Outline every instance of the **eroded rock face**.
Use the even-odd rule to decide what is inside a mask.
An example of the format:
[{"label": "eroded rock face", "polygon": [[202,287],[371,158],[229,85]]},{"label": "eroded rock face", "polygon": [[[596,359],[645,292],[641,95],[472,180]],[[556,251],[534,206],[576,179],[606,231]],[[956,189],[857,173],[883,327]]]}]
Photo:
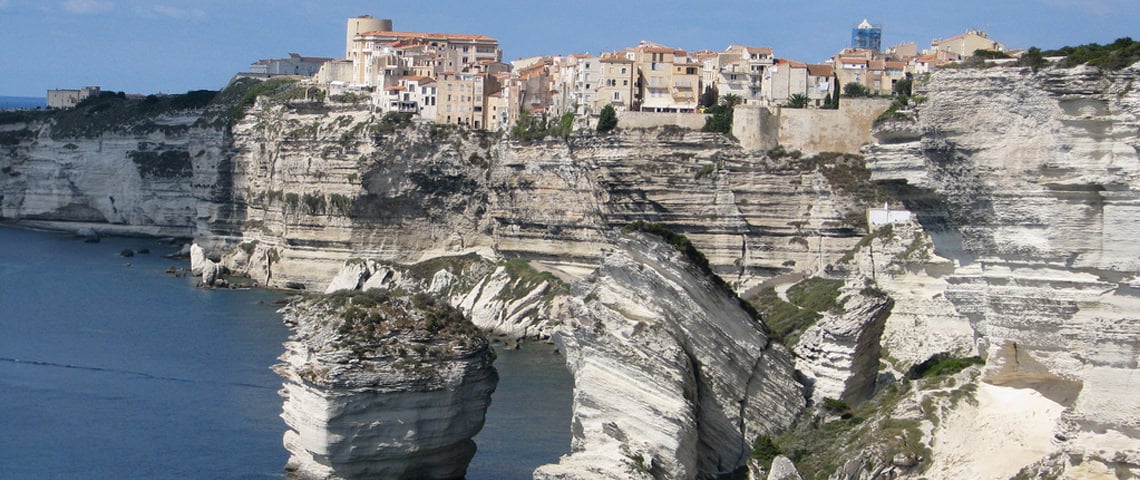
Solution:
[{"label": "eroded rock face", "polygon": [[461,313],[423,294],[411,298],[359,293],[335,295],[319,300],[299,300],[284,309],[285,319],[296,329],[276,370],[285,380],[282,394],[285,399],[283,417],[288,427],[283,441],[291,456],[286,467],[292,477],[309,479],[360,478],[423,479],[462,479],[476,448],[472,439],[481,429],[498,377],[492,363],[494,356],[487,343]]},{"label": "eroded rock face", "polygon": [[843,289],[838,301],[838,310],[825,312],[822,318],[804,332],[793,349],[796,356],[796,367],[811,387],[813,401],[819,403],[828,398],[855,404],[870,397],[874,390],[880,365],[881,347],[880,341],[886,322],[894,303],[885,293],[876,289],[865,289],[856,286]]},{"label": "eroded rock face", "polygon": [[273,285],[295,282],[322,289],[348,258],[359,257],[409,264],[433,257],[482,251],[539,262],[571,279],[587,276],[608,244],[607,232],[634,221],[659,222],[690,237],[722,277],[744,289],[774,275],[823,266],[818,259],[841,255],[859,236],[847,217],[858,208],[851,196],[837,190],[816,164],[794,154],[748,153],[721,135],[679,130],[631,130],[610,136],[579,135],[564,139],[523,143],[439,125],[409,127],[393,132],[369,134],[378,120],[365,108],[327,105],[304,108],[261,102],[233,128],[229,209],[210,211],[210,237],[239,238],[278,252],[275,262],[254,254],[250,268]]},{"label": "eroded rock face", "polygon": [[933,237],[938,254],[955,261],[955,268],[945,276],[945,297],[975,330],[979,349],[989,362],[983,381],[998,385],[1032,389],[1066,408],[1053,429],[1058,447],[1073,463],[1059,470],[1075,476],[1092,464],[1136,470],[1139,466],[1122,453],[1140,448],[1140,398],[1121,379],[1135,377],[1140,345],[1140,298],[1129,282],[1140,272],[1140,243],[1136,242],[1140,204],[1140,93],[1133,87],[1140,79],[1140,66],[1108,73],[1087,67],[1033,71],[1013,68],[937,72],[922,89],[928,101],[919,108],[917,127],[921,136],[901,135],[872,149],[868,165],[877,181],[891,182]]},{"label": "eroded rock face", "polygon": [[567,354],[567,363],[575,379],[572,454],[536,471],[536,478],[628,478],[632,475],[647,475],[656,478],[698,478],[733,471],[747,463],[753,438],[762,434],[773,434],[790,425],[805,404],[802,386],[794,380],[790,352],[767,338],[760,324],[741,309],[736,299],[709,281],[673,248],[653,238],[636,234],[629,239],[617,240],[618,248],[607,253],[597,272],[575,286],[575,296],[564,305],[566,324],[557,330],[555,340]]},{"label": "eroded rock face", "polygon": [[197,139],[203,129],[193,126],[203,112],[199,109],[171,112],[148,120],[146,125],[119,125],[111,131],[93,134],[83,134],[67,131],[49,121],[35,120],[0,125],[0,134],[20,140],[0,145],[0,166],[5,174],[0,176],[0,218],[33,222],[38,225],[66,229],[68,224],[81,223],[100,224],[105,232],[142,233],[161,236],[192,236],[196,227],[199,197],[193,182],[193,155],[201,151]]}]

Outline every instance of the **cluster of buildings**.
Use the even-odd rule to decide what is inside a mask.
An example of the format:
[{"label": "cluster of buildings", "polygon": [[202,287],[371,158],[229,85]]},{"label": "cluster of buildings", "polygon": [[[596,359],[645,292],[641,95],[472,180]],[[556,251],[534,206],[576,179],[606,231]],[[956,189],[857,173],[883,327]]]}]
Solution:
[{"label": "cluster of buildings", "polygon": [[852,44],[825,62],[810,64],[776,57],[772,47],[731,45],[722,51],[688,51],[648,41],[629,48],[594,55],[540,56],[504,63],[498,40],[484,35],[394,31],[392,20],[365,16],[348,19],[344,59],[310,58],[291,53],[288,59],[262,60],[250,66],[253,73],[301,75],[328,86],[330,94],[353,93],[368,96],[377,113],[402,112],[435,122],[495,131],[513,125],[524,112],[552,119],[567,113],[590,117],[610,105],[619,111],[695,113],[732,93],[743,103],[774,107],[784,105],[794,97],[809,108],[825,106],[847,83],[858,83],[874,94],[891,94],[895,85],[904,79],[971,56],[977,49],[1002,51],[1006,48],[977,30],[931,43],[931,48],[920,53],[914,42],[881,49],[882,28],[863,21],[852,29]]}]

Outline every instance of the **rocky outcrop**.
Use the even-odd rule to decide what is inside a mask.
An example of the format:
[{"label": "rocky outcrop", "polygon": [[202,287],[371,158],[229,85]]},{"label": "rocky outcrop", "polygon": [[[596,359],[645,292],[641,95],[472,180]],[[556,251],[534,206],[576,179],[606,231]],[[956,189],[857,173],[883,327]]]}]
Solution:
[{"label": "rocky outcrop", "polygon": [[481,330],[512,342],[522,339],[549,339],[557,320],[553,306],[562,301],[560,295],[567,293],[567,284],[549,273],[540,273],[523,260],[493,261],[473,253],[468,255],[439,257],[410,265],[405,265],[375,260],[349,259],[326,288],[326,293],[345,291],[369,291],[373,290],[423,292],[445,299],[461,311]]},{"label": "rocky outcrop", "polygon": [[787,456],[779,455],[773,459],[771,469],[766,480],[803,480],[797,471],[793,462]]},{"label": "rocky outcrop", "polygon": [[321,479],[344,478],[439,479],[461,479],[476,449],[472,439],[482,428],[485,413],[499,377],[492,365],[494,355],[487,342],[459,312],[425,295],[407,297],[360,293],[329,296],[322,300],[299,300],[282,310],[295,331],[276,370],[284,379],[284,418],[288,427],[283,440],[291,455],[287,467],[291,477]]},{"label": "rocky outcrop", "polygon": [[936,73],[918,92],[928,100],[918,108],[918,121],[907,128],[922,135],[897,135],[870,150],[868,164],[874,179],[896,191],[930,234],[936,254],[953,261],[953,268],[941,274],[940,288],[956,312],[969,320],[979,351],[990,361],[982,380],[994,385],[1029,388],[1066,407],[1058,422],[1044,416],[1037,421],[1051,422],[1057,448],[1071,461],[1059,470],[1072,477],[1090,465],[1137,470],[1139,466],[1118,453],[1140,448],[1140,402],[1121,381],[1136,372],[1140,299],[1128,281],[1140,270],[1135,238],[1140,181],[1140,95],[1133,86],[1140,80],[1140,66],[1105,73],[1090,67],[1033,71],[1026,69],[947,70]]},{"label": "rocky outcrop", "polygon": [[870,397],[874,391],[880,366],[881,347],[880,340],[894,301],[878,288],[856,286],[844,289],[837,301],[837,308],[827,312],[801,335],[793,350],[796,356],[796,369],[804,377],[804,383],[810,387],[812,401],[819,403],[828,398],[855,404]]},{"label": "rocky outcrop", "polygon": [[718,286],[670,246],[640,233],[617,241],[618,248],[608,252],[596,272],[574,286],[575,294],[565,305],[564,324],[556,331],[555,340],[565,352],[575,380],[572,453],[555,465],[542,466],[535,474],[535,478],[679,478],[700,478],[734,471],[747,463],[753,438],[786,429],[804,406],[803,387],[794,380],[790,352],[768,339],[761,324],[742,309],[735,297]]}]

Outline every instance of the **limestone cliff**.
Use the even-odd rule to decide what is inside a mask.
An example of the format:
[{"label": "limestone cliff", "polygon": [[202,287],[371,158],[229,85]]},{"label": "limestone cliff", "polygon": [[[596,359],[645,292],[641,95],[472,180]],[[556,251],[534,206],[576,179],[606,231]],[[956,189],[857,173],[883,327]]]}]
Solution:
[{"label": "limestone cliff", "polygon": [[260,101],[233,129],[231,212],[214,212],[211,238],[256,242],[250,253],[252,276],[277,286],[293,284],[319,289],[333,277],[347,258],[365,257],[408,264],[436,256],[488,250],[507,258],[522,257],[571,279],[587,275],[607,245],[606,232],[638,220],[662,223],[689,236],[710,260],[716,271],[735,285],[746,288],[777,274],[823,268],[828,258],[839,256],[858,240],[859,194],[848,191],[840,178],[856,169],[859,159],[844,156],[804,157],[797,152],[747,153],[723,136],[675,129],[630,130],[611,136],[584,134],[562,139],[522,143],[445,126],[393,124],[351,104]]},{"label": "limestone cliff", "polygon": [[[512,338],[560,333],[581,390],[574,454],[541,474],[573,477],[597,466],[613,477],[625,465],[650,474],[703,475],[735,468],[755,435],[778,433],[788,419],[770,412],[727,413],[708,422],[688,408],[700,398],[701,412],[729,412],[742,393],[715,382],[756,371],[787,372],[793,361],[761,331],[742,334],[747,346],[725,340],[744,357],[772,362],[771,369],[743,368],[713,352],[679,321],[682,303],[703,312],[702,277],[679,273],[664,253],[616,240],[615,231],[638,220],[658,223],[689,237],[717,273],[746,298],[764,298],[788,312],[793,325],[770,325],[798,354],[794,365],[816,385],[813,410],[792,429],[816,440],[829,435],[865,447],[815,461],[810,477],[877,478],[898,475],[950,478],[956,470],[993,478],[1011,476],[1008,466],[987,465],[977,434],[1000,439],[1025,473],[1059,473],[1070,477],[1140,469],[1140,405],[1132,390],[1140,328],[1137,176],[1140,171],[1140,71],[1136,67],[1109,74],[1091,68],[944,70],[916,83],[918,103],[909,118],[880,122],[865,157],[784,151],[749,152],[725,137],[673,128],[620,129],[613,135],[576,134],[564,139],[520,142],[488,134],[375,116],[364,105],[320,99],[304,87],[276,85],[264,96],[228,94],[246,110],[217,106],[150,118],[147,128],[86,131],[47,118],[0,122],[0,217],[91,222],[162,234],[192,232],[211,255],[224,254],[221,265],[270,286],[315,290],[402,288],[436,291],[483,327]],[[774,301],[810,276],[847,285],[840,309],[815,311]],[[673,401],[643,403],[629,418],[646,418],[641,444],[629,424],[601,420],[620,394]],[[936,354],[960,361],[978,355],[985,363],[948,376],[915,380],[907,374]],[[887,201],[915,212],[918,221],[866,231],[863,209]],[[573,295],[550,299],[554,280],[525,281],[509,263],[528,264],[576,285]],[[598,378],[624,385],[618,394],[597,393]],[[667,293],[648,299],[629,284]],[[794,416],[797,406],[776,402],[775,411]],[[772,392],[796,389],[772,379]],[[715,322],[697,314],[694,325],[715,326]],[[658,376],[647,365],[668,366]],[[1029,406],[1014,413],[1010,401]]]},{"label": "limestone cliff", "polygon": [[284,378],[285,407],[282,416],[288,426],[283,442],[291,455],[287,468],[292,477],[319,479],[387,478],[398,479],[462,479],[476,448],[471,439],[481,430],[487,408],[498,379],[489,345],[459,312],[423,294],[409,298],[375,293],[336,295],[319,300],[297,300],[284,309],[286,319],[295,329],[277,370]]},{"label": "limestone cliff", "polygon": [[1134,285],[1140,264],[1136,240],[1140,174],[1140,92],[1135,91],[1140,66],[1105,73],[1090,67],[1040,70],[1009,68],[940,71],[918,89],[926,101],[918,107],[917,121],[881,127],[881,143],[869,151],[868,165],[875,180],[889,186],[916,214],[933,241],[934,253],[954,261],[926,285],[939,287],[956,312],[969,321],[979,352],[989,362],[980,380],[990,385],[1031,389],[1065,409],[1059,419],[1048,420],[1056,448],[1049,464],[1055,473],[1070,477],[1140,469],[1140,401],[1127,380],[1136,374],[1140,341],[1140,301]]},{"label": "limestone cliff", "polygon": [[710,279],[673,248],[642,234],[616,241],[616,248],[607,252],[598,270],[574,286],[574,296],[563,306],[565,323],[556,330],[555,341],[564,350],[575,381],[572,453],[555,465],[540,467],[534,477],[551,479],[594,478],[701,478],[733,472],[745,466],[753,437],[776,433],[790,425],[804,405],[802,386],[795,381],[790,352],[767,338],[763,326],[741,308],[737,299]]},{"label": "limestone cliff", "polygon": [[203,111],[203,101],[134,101],[112,97],[88,101],[76,110],[64,112],[7,112],[0,119],[0,219],[38,222],[60,228],[68,222],[98,224],[103,231],[189,237],[194,234],[199,199],[194,186],[194,159],[202,128],[195,125]]}]

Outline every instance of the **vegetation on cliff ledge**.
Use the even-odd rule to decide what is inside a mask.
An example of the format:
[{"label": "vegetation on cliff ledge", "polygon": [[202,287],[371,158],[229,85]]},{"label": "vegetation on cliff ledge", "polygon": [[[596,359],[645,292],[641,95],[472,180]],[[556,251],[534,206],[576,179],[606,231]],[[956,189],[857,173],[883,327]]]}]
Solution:
[{"label": "vegetation on cliff ledge", "polygon": [[411,356],[438,358],[454,355],[458,351],[472,351],[485,347],[486,343],[479,331],[460,311],[426,293],[405,296],[392,292],[375,290],[367,292],[346,292],[331,295],[315,302],[327,306],[332,310],[325,317],[329,328],[334,328],[336,333],[334,344],[336,348],[350,351],[354,357],[396,357],[405,358]]},{"label": "vegetation on cliff ledge", "polygon": [[842,306],[838,305],[839,289],[845,282],[841,280],[811,277],[793,285],[786,292],[787,301],[782,300],[773,287],[765,288],[746,299],[757,306],[765,323],[771,331],[774,338],[781,340],[787,346],[794,346],[803,332],[821,318],[823,313],[829,311],[842,312]]},{"label": "vegetation on cliff ledge", "polygon": [[1066,67],[1070,67],[1087,64],[1109,70],[1118,70],[1129,67],[1140,60],[1140,43],[1133,40],[1129,37],[1122,37],[1110,44],[1102,45],[1093,43],[1076,46],[1066,46],[1059,49],[1041,52],[1040,55],[1045,57],[1056,56],[1065,56],[1061,64]]},{"label": "vegetation on cliff ledge", "polygon": [[184,132],[187,126],[162,125],[156,121],[160,116],[179,112],[203,109],[212,101],[218,92],[207,90],[194,90],[184,94],[166,95],[151,95],[141,98],[129,97],[122,92],[106,92],[87,98],[72,109],[58,110],[0,112],[0,125],[17,123],[52,122],[51,135],[52,139],[85,138],[95,138],[105,133],[120,133],[134,135],[151,133],[160,131],[168,135]]}]

